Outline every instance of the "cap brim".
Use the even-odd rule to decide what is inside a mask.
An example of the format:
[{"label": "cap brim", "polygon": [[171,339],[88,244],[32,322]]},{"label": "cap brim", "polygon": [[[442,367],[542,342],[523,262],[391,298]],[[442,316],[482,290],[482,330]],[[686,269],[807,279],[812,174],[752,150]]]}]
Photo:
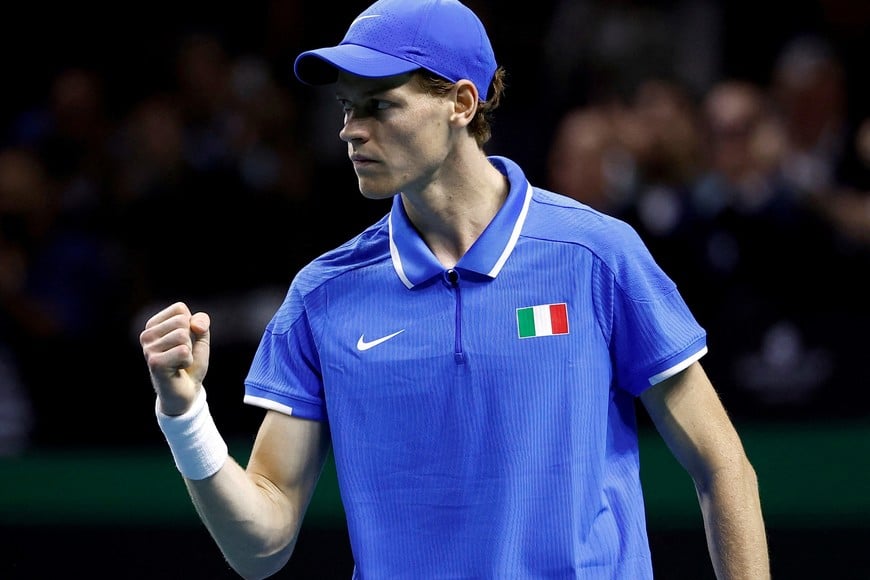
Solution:
[{"label": "cap brim", "polygon": [[376,51],[366,47],[350,44],[344,44],[336,46],[307,51],[300,54],[296,59],[294,65],[294,73],[299,80],[308,85],[321,85],[335,83],[339,70],[363,77],[387,77],[405,73],[421,68],[418,64]]}]

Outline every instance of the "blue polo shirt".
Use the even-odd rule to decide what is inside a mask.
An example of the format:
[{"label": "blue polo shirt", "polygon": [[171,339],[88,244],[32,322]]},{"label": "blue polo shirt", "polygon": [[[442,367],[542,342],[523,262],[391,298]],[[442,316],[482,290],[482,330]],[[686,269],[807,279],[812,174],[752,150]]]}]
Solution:
[{"label": "blue polo shirt", "polygon": [[356,567],[354,578],[391,579],[618,578],[636,580],[653,577],[640,481],[634,398],[649,386],[682,370],[706,352],[706,334],[631,226],[566,197],[531,186],[516,163],[500,156],[489,159],[512,184],[505,204],[472,247],[451,270],[440,265],[411,224],[397,194],[390,213],[350,241],[311,262],[295,276],[285,300],[266,329],[246,380],[245,403],[329,423],[339,483]]}]

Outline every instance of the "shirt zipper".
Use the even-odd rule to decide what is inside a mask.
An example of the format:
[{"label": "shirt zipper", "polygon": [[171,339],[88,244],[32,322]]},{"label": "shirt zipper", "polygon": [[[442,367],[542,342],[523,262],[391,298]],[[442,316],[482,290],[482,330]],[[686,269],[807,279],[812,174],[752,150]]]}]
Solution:
[{"label": "shirt zipper", "polygon": [[462,333],[461,310],[462,310],[461,289],[459,284],[460,278],[459,274],[456,270],[451,268],[445,272],[445,279],[449,286],[455,290],[456,303],[455,314],[455,330],[454,353],[454,359],[457,364],[465,364],[465,356],[462,346]]}]

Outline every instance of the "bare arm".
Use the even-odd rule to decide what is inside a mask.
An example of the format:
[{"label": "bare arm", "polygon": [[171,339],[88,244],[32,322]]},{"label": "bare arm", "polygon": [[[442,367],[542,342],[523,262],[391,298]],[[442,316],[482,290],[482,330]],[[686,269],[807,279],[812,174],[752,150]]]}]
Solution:
[{"label": "bare arm", "polygon": [[736,431],[700,363],[696,362],[684,371],[644,392],[641,398],[657,429],[681,465],[688,471],[694,482],[704,521],[709,552],[718,580],[765,580],[770,578],[767,544],[756,475],[749,461]]},{"label": "bare arm", "polygon": [[[286,564],[292,552],[306,510],[321,472],[330,444],[327,424],[268,411],[261,425],[246,470],[230,457],[223,463],[215,462],[216,472],[197,480],[185,478],[185,482],[198,513],[233,569],[246,578],[264,578],[274,574]],[[147,322],[140,339],[161,412],[171,416],[180,416],[187,412],[203,389],[202,383],[208,368],[210,349],[210,319],[205,313],[192,314],[184,303],[176,303],[156,314]]]},{"label": "bare arm", "polygon": [[322,469],[329,446],[329,437],[325,423],[295,418],[270,410],[260,427],[246,471],[231,459],[213,477],[198,481],[184,479],[198,513],[233,569],[246,578],[265,578],[279,571],[290,558],[306,511]]}]

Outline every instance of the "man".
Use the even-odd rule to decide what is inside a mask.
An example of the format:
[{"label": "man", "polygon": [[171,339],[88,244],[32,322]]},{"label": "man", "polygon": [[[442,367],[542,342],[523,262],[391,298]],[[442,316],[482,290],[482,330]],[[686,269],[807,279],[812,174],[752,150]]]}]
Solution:
[{"label": "man", "polygon": [[363,195],[372,199],[392,198],[392,211],[355,238],[310,263],[297,274],[281,307],[268,325],[246,379],[245,402],[267,409],[246,469],[231,458],[208,412],[203,384],[209,357],[209,317],[178,302],[149,319],[140,338],[157,396],[157,416],[198,512],[232,567],[243,577],[260,578],[275,574],[289,559],[329,447],[333,448],[355,564],[354,578],[622,578],[634,580],[652,577],[640,480],[634,403],[639,396],[665,440],[696,482],[713,564],[719,578],[767,578],[766,540],[755,475],[734,429],[698,361],[706,351],[706,339],[673,284],[657,266],[632,228],[572,200],[531,186],[515,162],[484,154],[491,114],[505,83],[480,20],[456,0],[378,0],[353,21],[341,45],[302,53],[294,64],[297,76],[307,84],[332,83],[345,117],[341,131]]}]

